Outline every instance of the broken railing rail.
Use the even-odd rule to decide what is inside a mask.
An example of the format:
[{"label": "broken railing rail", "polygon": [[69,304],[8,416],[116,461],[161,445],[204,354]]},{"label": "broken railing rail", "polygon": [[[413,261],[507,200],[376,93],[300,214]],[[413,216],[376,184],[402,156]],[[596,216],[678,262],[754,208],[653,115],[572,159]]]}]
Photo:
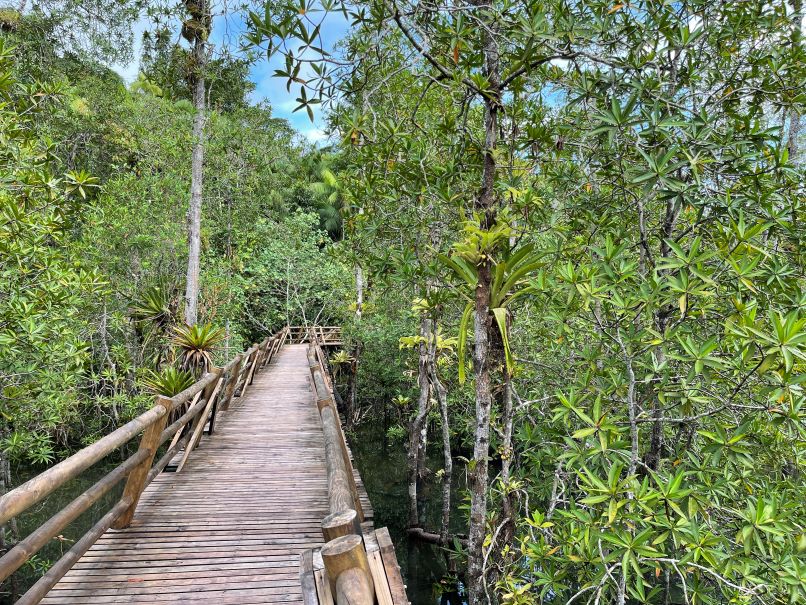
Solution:
[{"label": "broken railing rail", "polygon": [[[0,525],[24,512],[141,433],[139,449],[30,534],[8,550],[0,560],[0,582],[5,580],[75,519],[97,502],[123,479],[127,479],[121,499],[98,521],[17,601],[18,605],[37,604],[108,528],[125,528],[130,524],[143,490],[183,448],[185,453],[176,471],[180,471],[201,439],[205,425],[209,424],[208,435],[213,433],[217,409],[226,410],[234,396],[243,396],[258,370],[269,363],[288,338],[290,330],[286,326],[278,333],[249,348],[221,368],[213,368],[189,388],[172,397],[157,396],[153,407],[126,424],[11,491],[0,497]],[[171,439],[170,444],[158,461],[153,463],[157,449]],[[169,426],[168,420],[178,415]]]},{"label": "broken railing rail", "polygon": [[[321,522],[325,544],[320,551],[327,577],[327,586],[322,587],[324,599],[320,598],[315,582],[309,553],[304,554],[301,561],[301,581],[306,604],[369,605],[376,603],[403,605],[408,603],[394,553],[389,542],[386,553],[389,564],[385,569],[379,561],[368,556],[366,538],[362,529],[364,514],[360,500],[351,459],[335,403],[323,348],[317,333],[312,331],[309,336],[308,360],[318,408],[322,422],[325,445],[325,458],[327,470],[329,514]],[[376,543],[374,556],[381,557]],[[381,536],[389,536],[384,531]]]}]

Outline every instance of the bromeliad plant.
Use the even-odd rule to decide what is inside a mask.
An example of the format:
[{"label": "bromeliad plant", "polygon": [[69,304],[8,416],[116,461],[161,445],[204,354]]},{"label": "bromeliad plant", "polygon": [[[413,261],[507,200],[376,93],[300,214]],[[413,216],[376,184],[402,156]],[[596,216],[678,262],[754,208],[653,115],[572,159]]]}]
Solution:
[{"label": "bromeliad plant", "polygon": [[180,296],[178,286],[170,279],[166,277],[161,277],[153,284],[144,288],[130,303],[129,312],[133,320],[135,329],[141,343],[143,357],[154,367],[160,367],[168,352],[169,338],[172,327],[178,319],[178,313]]},{"label": "bromeliad plant", "polygon": [[191,326],[181,325],[174,327],[173,344],[180,350],[179,360],[181,368],[192,372],[197,376],[207,372],[212,365],[212,355],[218,344],[222,342],[225,336],[224,330],[208,324],[200,325],[196,324]]},{"label": "bromeliad plant", "polygon": [[459,293],[467,302],[461,317],[457,342],[459,381],[464,382],[466,377],[465,362],[468,335],[474,308],[474,294],[478,281],[478,265],[482,260],[491,259],[493,264],[493,277],[491,286],[489,310],[494,319],[502,339],[506,369],[511,374],[514,365],[509,343],[510,304],[529,291],[529,277],[539,269],[542,263],[532,244],[526,244],[516,248],[510,244],[515,232],[503,216],[488,230],[482,229],[480,219],[477,215],[464,226],[465,239],[454,245],[454,252],[451,256],[439,255],[439,259],[452,272],[452,277],[460,283]]},{"label": "bromeliad plant", "polygon": [[168,397],[172,397],[177,394],[190,387],[195,381],[193,374],[188,371],[178,369],[172,366],[168,366],[158,372],[151,370],[147,370],[141,381],[143,385],[146,389],[154,394]]}]

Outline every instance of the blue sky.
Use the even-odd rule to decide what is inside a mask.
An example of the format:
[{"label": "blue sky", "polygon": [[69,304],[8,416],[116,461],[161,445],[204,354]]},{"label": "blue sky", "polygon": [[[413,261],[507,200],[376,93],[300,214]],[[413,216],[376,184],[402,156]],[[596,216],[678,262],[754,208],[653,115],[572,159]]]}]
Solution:
[{"label": "blue sky", "polygon": [[[298,132],[310,141],[316,143],[325,142],[324,122],[321,110],[317,106],[314,112],[313,124],[304,110],[292,112],[297,105],[295,99],[299,94],[299,85],[292,86],[290,93],[286,91],[286,79],[273,76],[275,69],[284,67],[284,59],[275,55],[270,62],[264,55],[262,59],[254,64],[250,73],[250,78],[256,86],[252,101],[268,100],[271,105],[275,116],[287,119]],[[237,48],[245,26],[242,15],[215,18],[212,41],[219,48],[226,43],[230,48]],[[137,78],[142,34],[152,27],[145,18],[134,24],[134,61],[124,65],[114,65],[113,68],[129,83]],[[348,29],[348,22],[340,15],[330,14],[321,28],[324,46],[328,50],[345,35]]]}]

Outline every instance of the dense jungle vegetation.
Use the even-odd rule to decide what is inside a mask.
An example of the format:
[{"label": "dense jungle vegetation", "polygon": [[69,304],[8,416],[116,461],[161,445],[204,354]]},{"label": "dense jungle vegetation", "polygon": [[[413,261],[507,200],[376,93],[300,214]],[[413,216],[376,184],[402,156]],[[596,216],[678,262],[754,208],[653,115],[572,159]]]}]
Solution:
[{"label": "dense jungle vegetation", "polygon": [[[299,0],[237,6],[187,0],[174,6],[132,0],[36,0],[0,10],[0,490],[12,485],[15,465],[51,465],[149,407],[154,393],[175,394],[210,360],[221,362],[282,325],[344,325],[346,344],[329,360],[340,388],[343,419],[348,430],[384,418],[394,447],[407,451],[409,539],[438,544],[468,603],[806,604],[806,257],[806,194],[801,118],[806,102],[803,1],[511,0],[454,2]],[[323,106],[330,144],[311,145],[256,95],[250,67],[268,59],[279,62],[276,82],[311,116]],[[132,60],[132,26],[148,21],[136,81],[127,83],[109,66]],[[442,518],[429,527],[420,507],[427,485],[441,491]],[[242,25],[233,44],[216,31],[225,16]],[[0,532],[0,551],[18,539],[11,525]],[[336,22],[345,30],[335,44],[326,33]],[[452,480],[467,478],[453,503]]]}]

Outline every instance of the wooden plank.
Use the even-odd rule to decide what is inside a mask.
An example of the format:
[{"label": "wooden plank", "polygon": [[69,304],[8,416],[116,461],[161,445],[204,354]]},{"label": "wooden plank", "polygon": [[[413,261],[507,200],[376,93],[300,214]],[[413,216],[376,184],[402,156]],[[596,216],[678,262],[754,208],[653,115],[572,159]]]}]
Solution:
[{"label": "wooden plank", "polygon": [[376,597],[378,605],[393,605],[392,597],[380,551],[376,550],[367,554],[370,567],[372,574],[375,587]]},{"label": "wooden plank", "polygon": [[330,582],[327,576],[327,572],[323,569],[317,569],[314,573],[316,581],[317,594],[318,594],[320,605],[334,605],[334,601],[332,595],[330,587]]},{"label": "wooden plank", "polygon": [[409,605],[400,569],[388,529],[384,527],[376,530],[375,535],[378,544],[392,599],[393,605]]},{"label": "wooden plank", "polygon": [[317,591],[316,580],[314,575],[312,550],[306,549],[300,556],[300,566],[299,577],[301,586],[304,605],[319,605],[319,600],[317,597]]}]

